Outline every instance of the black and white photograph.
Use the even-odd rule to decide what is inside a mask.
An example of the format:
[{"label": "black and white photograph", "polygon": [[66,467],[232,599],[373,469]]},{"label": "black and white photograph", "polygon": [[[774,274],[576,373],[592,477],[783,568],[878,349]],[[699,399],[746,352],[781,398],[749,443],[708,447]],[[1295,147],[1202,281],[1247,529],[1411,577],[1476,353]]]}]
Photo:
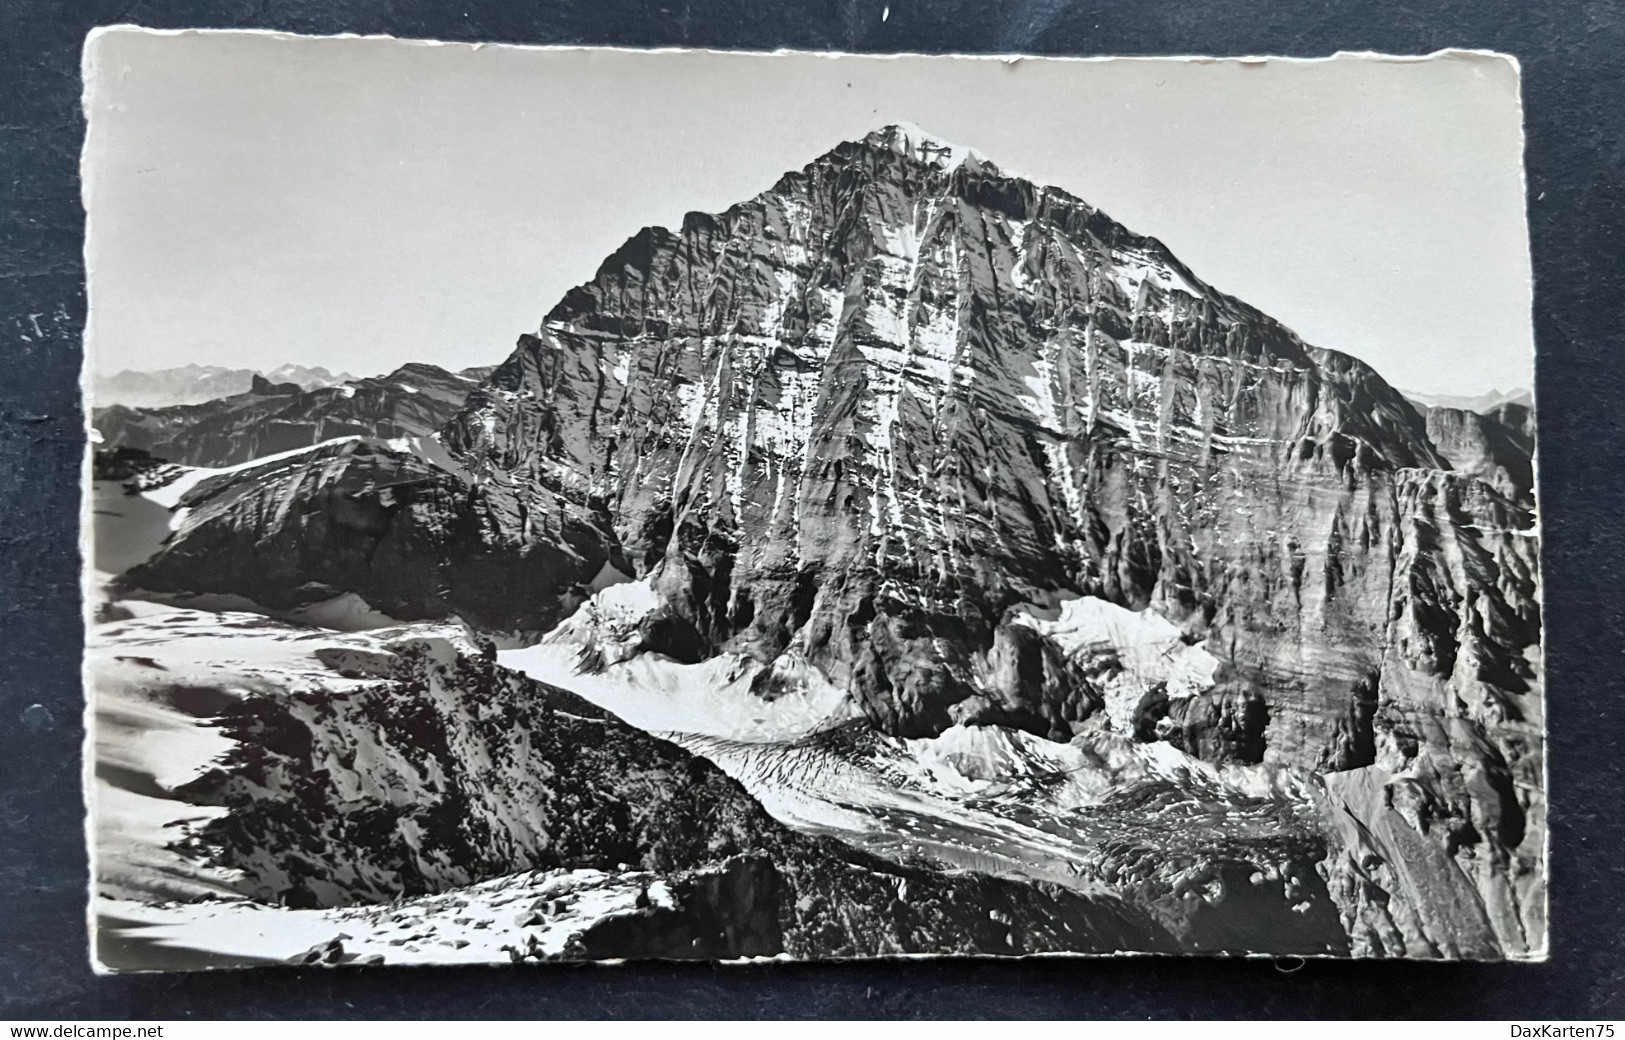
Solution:
[{"label": "black and white photograph", "polygon": [[86,263],[84,569],[89,958],[104,973],[253,967],[1126,955],[1540,961],[1548,957],[1545,714],[1531,276],[1519,63],[1487,50],[1311,59],[958,57],[541,47],[119,27],[93,32],[84,51]]}]

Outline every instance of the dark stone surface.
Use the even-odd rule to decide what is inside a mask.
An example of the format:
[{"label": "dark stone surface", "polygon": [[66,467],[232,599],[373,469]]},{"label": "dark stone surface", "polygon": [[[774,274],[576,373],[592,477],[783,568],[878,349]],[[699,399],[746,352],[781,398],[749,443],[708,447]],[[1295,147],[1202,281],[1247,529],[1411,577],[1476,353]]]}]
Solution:
[{"label": "dark stone surface", "polygon": [[[1537,4],[1423,0],[1397,8],[1368,0],[1337,4],[1185,0],[1157,6],[1099,0],[869,0],[773,5],[744,0],[686,3],[375,0],[84,2],[14,0],[0,9],[0,326],[8,350],[0,395],[0,643],[7,655],[0,691],[0,916],[8,925],[0,956],[0,1018],[748,1016],[909,1017],[1412,1017],[1558,1019],[1625,1016],[1624,914],[1617,881],[1625,829],[1616,807],[1625,767],[1615,710],[1625,682],[1614,656],[1625,640],[1621,467],[1625,376],[1617,362],[1625,292],[1622,171],[1625,167],[1625,9],[1607,0],[1558,0]],[[84,931],[85,868],[80,791],[78,476],[83,450],[77,385],[84,306],[79,197],[79,47],[90,26],[125,21],[160,27],[246,27],[522,42],[939,52],[1326,54],[1342,48],[1417,53],[1453,45],[1509,50],[1523,61],[1537,334],[1551,731],[1552,959],[1545,965],[1312,964],[1288,975],[1271,963],[1133,960],[723,967],[634,965],[614,969],[383,971],[278,968],[228,975],[96,978],[89,972]]]},{"label": "dark stone surface", "polygon": [[133,568],[120,578],[134,588],[157,592],[248,593],[266,607],[282,610],[324,599],[342,587],[403,621],[457,615],[489,630],[521,629],[543,631],[557,622],[569,596],[607,564],[623,564],[606,537],[607,521],[592,510],[555,498],[528,522],[512,494],[493,485],[471,485],[411,454],[352,439],[333,443],[290,459],[263,461],[246,469],[217,474],[180,497],[195,522],[187,538],[164,546],[161,563]]}]

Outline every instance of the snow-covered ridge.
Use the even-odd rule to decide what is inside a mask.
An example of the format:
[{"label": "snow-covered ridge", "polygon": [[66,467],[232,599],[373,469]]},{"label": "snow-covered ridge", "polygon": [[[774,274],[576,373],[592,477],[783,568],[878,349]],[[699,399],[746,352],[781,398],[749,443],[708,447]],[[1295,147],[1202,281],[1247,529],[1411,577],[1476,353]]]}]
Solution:
[{"label": "snow-covered ridge", "polygon": [[243,900],[215,900],[198,904],[154,904],[122,899],[103,899],[98,909],[113,922],[101,925],[107,933],[139,945],[189,951],[201,962],[390,965],[490,964],[563,956],[584,929],[614,917],[633,915],[646,908],[674,909],[670,888],[659,876],[642,872],[611,873],[587,869],[526,872],[477,883],[465,888],[373,906],[289,910]]}]

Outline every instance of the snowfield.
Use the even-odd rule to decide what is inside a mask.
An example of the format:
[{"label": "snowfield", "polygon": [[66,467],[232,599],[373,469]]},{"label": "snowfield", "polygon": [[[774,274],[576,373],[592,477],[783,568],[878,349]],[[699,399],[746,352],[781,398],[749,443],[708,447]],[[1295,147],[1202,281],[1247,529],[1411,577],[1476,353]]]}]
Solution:
[{"label": "snowfield", "polygon": [[662,879],[648,873],[556,870],[522,873],[479,883],[463,889],[381,905],[317,909],[287,909],[239,899],[216,900],[197,904],[154,904],[125,899],[104,899],[98,904],[100,943],[124,964],[243,966],[255,964],[375,965],[496,964],[565,955],[587,926],[649,906],[671,908],[671,895]]}]

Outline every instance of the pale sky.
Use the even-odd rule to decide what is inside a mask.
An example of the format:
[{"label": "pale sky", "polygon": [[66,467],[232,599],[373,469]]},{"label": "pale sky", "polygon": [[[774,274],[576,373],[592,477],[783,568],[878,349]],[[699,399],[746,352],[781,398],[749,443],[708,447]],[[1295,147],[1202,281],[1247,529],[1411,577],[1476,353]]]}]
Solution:
[{"label": "pale sky", "polygon": [[891,122],[913,122],[941,139],[972,147],[1006,170],[1068,190],[1137,232],[1157,236],[1204,280],[1276,317],[1311,343],[1356,354],[1404,390],[1466,394],[1531,385],[1530,271],[1523,197],[1518,79],[1510,61],[1480,56],[1418,62],[1364,60],[1239,62],[845,57],[482,47],[236,33],[164,35],[120,30],[95,36],[87,52],[90,347],[97,371],[207,364],[268,369],[287,361],[370,375],[416,360],[454,368],[499,362],[569,288],[591,277],[604,257],[644,225],[674,226],[688,210],[715,212],[755,195],[837,144]]}]

